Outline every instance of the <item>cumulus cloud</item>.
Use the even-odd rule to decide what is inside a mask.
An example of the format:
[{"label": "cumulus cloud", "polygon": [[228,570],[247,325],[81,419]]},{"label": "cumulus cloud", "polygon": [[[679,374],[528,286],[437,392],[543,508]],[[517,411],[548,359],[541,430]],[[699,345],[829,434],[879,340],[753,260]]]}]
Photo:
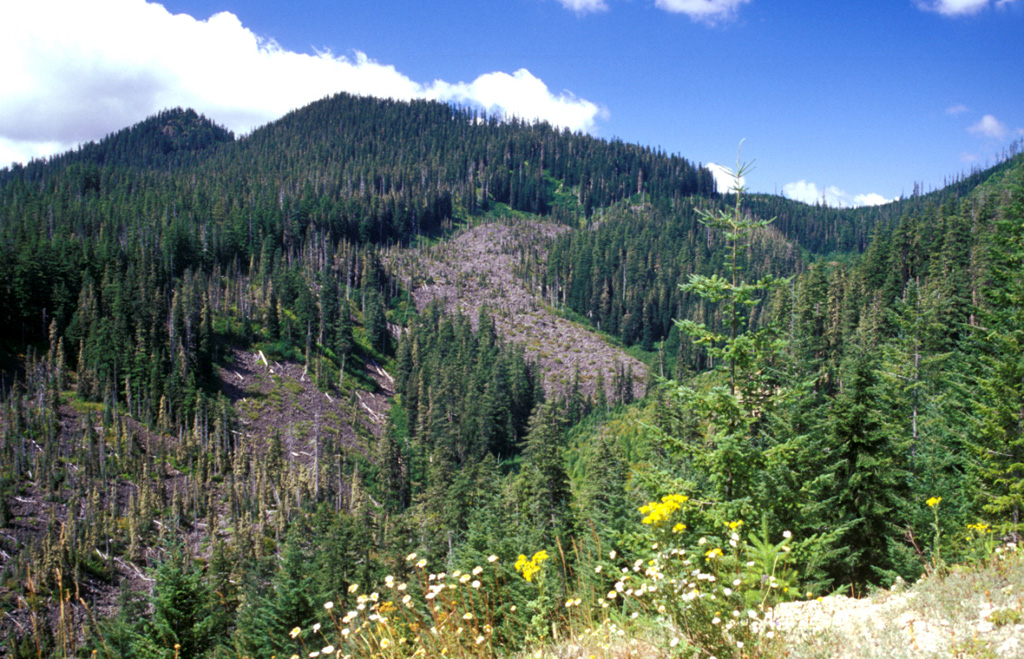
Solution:
[{"label": "cumulus cloud", "polygon": [[1008,131],[1005,125],[997,119],[991,113],[983,116],[981,120],[967,129],[970,133],[996,139],[1001,139],[1005,137]]},{"label": "cumulus cloud", "polygon": [[876,193],[865,194],[855,195],[853,199],[853,206],[874,206],[886,204],[894,201]]},{"label": "cumulus cloud", "polygon": [[608,10],[608,6],[604,0],[558,0],[558,2],[566,8],[581,14],[604,11]]},{"label": "cumulus cloud", "polygon": [[[976,14],[988,7],[990,3],[989,0],[919,0],[917,4],[919,8],[947,16],[963,16]],[[1017,0],[996,0],[995,5],[1001,7],[1010,4]]]},{"label": "cumulus cloud", "polygon": [[731,192],[737,188],[745,186],[745,177],[737,177],[732,169],[715,163],[708,163],[706,166],[712,174],[716,184],[716,188],[719,193],[727,193]]},{"label": "cumulus cloud", "polygon": [[732,17],[740,5],[745,4],[751,0],[655,0],[655,6],[672,13],[684,13],[694,20],[709,22],[714,22]]},{"label": "cumulus cloud", "polygon": [[590,132],[594,128],[596,118],[606,116],[606,111],[592,102],[577,98],[567,91],[557,95],[552,93],[543,81],[534,76],[527,69],[520,69],[512,74],[498,72],[481,75],[471,83],[450,84],[438,80],[420,95],[426,98],[477,105],[484,108],[527,119],[541,118],[553,124]]},{"label": "cumulus cloud", "polygon": [[25,163],[33,159],[41,158],[70,150],[79,142],[41,141],[21,140],[13,139],[0,135],[0,169],[12,163]]},{"label": "cumulus cloud", "polygon": [[966,105],[960,104],[956,104],[946,109],[945,114],[952,116],[958,116],[965,113],[970,110]]},{"label": "cumulus cloud", "polygon": [[825,198],[823,192],[819,190],[816,184],[803,180],[789,183],[783,186],[783,193],[787,198],[809,204],[821,203]]},{"label": "cumulus cloud", "polygon": [[849,207],[882,205],[894,201],[876,193],[851,195],[836,186],[827,186],[821,189],[814,183],[802,179],[796,182],[789,183],[783,186],[783,193],[787,198],[809,204],[817,204],[822,203],[827,206],[844,208]]},{"label": "cumulus cloud", "polygon": [[5,62],[0,97],[0,166],[52,154],[128,126],[162,109],[176,106],[191,107],[241,134],[322,97],[339,91],[404,100],[421,98],[472,104],[526,119],[540,119],[575,130],[591,131],[605,111],[597,105],[566,92],[555,93],[527,70],[485,73],[471,82],[418,82],[360,52],[347,56],[326,51],[309,54],[291,52],[245,28],[234,14],[223,12],[201,21],[185,14],[173,15],[161,5],[140,0],[36,0],[0,4],[0,61]]}]

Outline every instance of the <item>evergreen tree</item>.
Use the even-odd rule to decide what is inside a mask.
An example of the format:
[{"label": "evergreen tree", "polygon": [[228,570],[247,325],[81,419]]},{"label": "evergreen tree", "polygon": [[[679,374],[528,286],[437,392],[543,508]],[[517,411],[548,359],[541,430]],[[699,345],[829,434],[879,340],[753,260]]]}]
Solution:
[{"label": "evergreen tree", "polygon": [[589,532],[585,527],[581,536],[584,542],[595,533],[600,537],[604,550],[620,548],[621,536],[632,526],[634,507],[630,504],[626,491],[629,478],[629,465],[615,439],[606,433],[601,433],[587,449],[577,502],[582,522],[590,525]]},{"label": "evergreen tree", "polygon": [[277,295],[272,288],[265,314],[265,324],[268,340],[272,342],[279,341],[281,337]]},{"label": "evergreen tree", "polygon": [[270,580],[269,589],[259,571],[252,571],[244,594],[244,605],[239,609],[236,642],[243,652],[250,656],[265,659],[284,652],[292,647],[292,641],[287,634],[295,627],[305,628],[312,623],[317,610],[311,598],[314,591],[311,580],[311,559],[304,545],[302,535],[307,529],[300,530],[298,526],[293,526],[280,551],[280,561]]},{"label": "evergreen tree", "polygon": [[1000,530],[1019,536],[1024,502],[1024,278],[1021,274],[1024,261],[1024,170],[1018,170],[1010,190],[1010,198],[998,220],[990,254],[989,274],[992,285],[984,292],[988,302],[978,340],[983,362],[982,370],[978,377],[974,407],[978,420],[974,438],[983,482],[984,510],[998,519]]},{"label": "evergreen tree", "polygon": [[[749,310],[763,300],[763,294],[785,282],[769,274],[750,284],[741,278],[744,267],[740,260],[741,252],[748,248],[742,241],[749,240],[754,231],[768,226],[773,220],[754,219],[746,214],[740,205],[744,187],[735,187],[735,207],[730,211],[698,211],[702,223],[711,228],[722,230],[727,241],[728,254],[726,260],[727,279],[719,276],[691,275],[688,283],[680,287],[684,292],[696,294],[712,303],[720,305],[726,333],[715,332],[705,324],[686,319],[677,321],[678,326],[699,345],[706,347],[712,356],[728,363],[728,383],[730,396],[738,391],[746,398],[762,396],[766,377],[763,359],[770,356],[774,334],[774,328],[765,328],[755,331],[747,331]],[[738,163],[734,178],[737,182],[750,172],[750,166]],[[737,367],[742,381],[737,382]]]},{"label": "evergreen tree", "polygon": [[347,300],[341,300],[334,333],[335,341],[332,347],[339,362],[339,377],[338,388],[341,389],[347,360],[354,346],[353,328],[349,303]]},{"label": "evergreen tree", "polygon": [[150,603],[146,594],[132,591],[126,580],[121,584],[117,602],[117,613],[108,620],[99,621],[97,633],[89,637],[86,644],[95,647],[105,659],[163,659],[166,655],[166,649],[159,646],[151,637],[150,629],[152,624],[148,610]]},{"label": "evergreen tree", "polygon": [[149,635],[154,645],[161,649],[163,657],[201,657],[216,644],[219,630],[215,627],[218,617],[213,615],[215,599],[204,581],[200,568],[191,561],[181,547],[175,547],[170,550],[155,572],[152,621]]},{"label": "evergreen tree", "polygon": [[531,418],[523,453],[524,463],[517,482],[519,505],[524,514],[524,539],[527,545],[538,548],[554,548],[557,542],[564,548],[575,523],[571,507],[572,493],[563,455],[563,421],[560,417],[559,405],[550,401],[540,405]]},{"label": "evergreen tree", "polygon": [[383,354],[387,352],[388,337],[387,322],[383,297],[374,289],[364,292],[366,299],[366,312],[364,318],[364,324],[372,348]]},{"label": "evergreen tree", "polygon": [[598,370],[595,380],[595,388],[594,401],[593,405],[594,409],[605,413],[608,409],[608,402],[604,374],[603,370]]},{"label": "evergreen tree", "polygon": [[[686,473],[708,490],[700,494],[723,504],[723,514],[731,518],[746,517],[752,512],[752,499],[763,463],[762,449],[770,443],[763,433],[774,408],[787,394],[785,387],[780,385],[779,355],[783,345],[776,328],[768,324],[758,330],[748,331],[747,313],[762,300],[764,294],[783,283],[769,274],[753,284],[740,278],[743,267],[739,256],[747,250],[742,242],[771,222],[750,218],[741,207],[743,187],[735,190],[735,205],[731,211],[701,212],[701,219],[708,227],[723,230],[729,247],[725,265],[729,277],[694,275],[680,289],[698,295],[721,309],[726,332],[715,331],[706,324],[690,319],[676,320],[679,329],[710,354],[718,364],[727,366],[726,386],[716,384],[721,380],[712,378],[708,387],[681,386],[671,382],[666,390],[674,410],[662,411],[669,427],[653,428],[655,439],[669,449],[672,457],[683,462]],[[749,167],[737,162],[736,181],[749,171]],[[683,435],[668,429],[680,425]],[[678,474],[678,466],[670,469]]]},{"label": "evergreen tree", "polygon": [[905,521],[908,490],[908,472],[903,459],[905,447],[896,445],[885,431],[876,408],[878,380],[875,364],[865,353],[845,367],[846,377],[843,390],[834,400],[824,423],[823,443],[817,453],[824,457],[821,476],[815,485],[816,503],[809,512],[823,522],[822,530],[841,529],[837,544],[843,555],[831,568],[831,575],[836,583],[852,583],[859,587],[878,582],[897,567],[890,545]]}]

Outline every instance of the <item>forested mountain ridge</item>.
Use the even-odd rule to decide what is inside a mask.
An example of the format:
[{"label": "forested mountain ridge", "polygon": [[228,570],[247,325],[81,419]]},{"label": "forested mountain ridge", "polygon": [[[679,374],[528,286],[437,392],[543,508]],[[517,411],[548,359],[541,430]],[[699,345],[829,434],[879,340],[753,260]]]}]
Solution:
[{"label": "forested mountain ridge", "polygon": [[[593,557],[614,547],[623,568],[648,542],[632,515],[640,504],[677,491],[709,503],[702,517],[764,514],[767,533],[790,529],[818,539],[806,575],[826,587],[912,576],[920,561],[886,518],[919,532],[929,522],[908,502],[930,488],[958,492],[957,523],[983,511],[1002,524],[1013,509],[1013,464],[976,456],[1015,454],[1013,374],[1003,356],[1020,349],[1013,326],[1020,300],[1016,272],[1021,162],[1013,159],[959,187],[873,211],[838,211],[757,196],[743,199],[740,218],[780,218],[731,238],[707,218],[738,201],[714,194],[710,174],[679,157],[434,103],[403,103],[338,95],[237,139],[191,111],[170,111],[76,153],[0,173],[0,337],[7,363],[0,440],[0,595],[4,651],[14,657],[95,648],[109,656],[157,656],[178,642],[193,656],[268,656],[291,649],[286,630],[321,617],[323,601],[350,602],[349,584],[370,588],[388,574],[412,574],[403,557],[414,552],[449,570],[538,550],[565,552],[549,583],[566,597],[579,580],[607,592]],[[524,327],[551,324],[554,313],[585,318],[676,378],[633,407],[616,406],[644,390],[625,370],[572,371],[591,354],[570,355]],[[693,281],[730,272],[760,283],[737,315]],[[469,306],[473,319],[425,303],[431,286],[496,303]],[[895,477],[863,485],[854,498],[841,484],[868,479],[854,468],[868,455],[893,465]],[[462,267],[487,256],[513,273]],[[738,361],[732,392],[722,390],[723,367]],[[534,605],[543,621],[557,617],[550,601]],[[450,244],[448,230],[468,222],[473,228]],[[524,607],[532,592],[521,583],[511,591]],[[560,228],[508,234],[547,220]],[[186,612],[166,599],[179,593],[193,603]],[[490,297],[494,285],[522,299]],[[730,351],[730,327],[743,350]],[[987,455],[985,441],[1007,445]],[[860,509],[864,491],[878,498]]]},{"label": "forested mountain ridge", "polygon": [[[644,207],[620,205],[610,208],[589,232],[564,233],[551,248],[546,284],[556,289],[559,302],[628,345],[638,344],[650,352],[659,341],[668,373],[705,370],[709,365],[699,346],[681,338],[672,320],[687,317],[717,325],[722,322],[713,308],[697,296],[680,289],[692,274],[722,273],[724,266],[724,234],[717,234],[700,221],[701,202],[681,205],[656,200]],[[752,280],[767,275],[786,276],[802,272],[808,263],[825,258],[847,260],[867,250],[877,236],[888,235],[911,217],[937,217],[940,208],[948,210],[980,188],[999,180],[1019,161],[1016,155],[991,168],[955,179],[948,187],[925,194],[918,193],[879,207],[844,209],[794,202],[783,197],[758,194],[744,196],[744,211],[755,217],[773,220],[767,228],[755,232],[747,243],[738,266]],[[752,308],[750,322],[757,326],[764,306]],[[930,243],[906,246],[907,250],[932,248]],[[730,203],[734,197],[728,196],[721,203]]]},{"label": "forested mountain ridge", "polygon": [[[98,141],[82,145],[77,149],[42,160],[34,160],[26,165],[17,165],[0,170],[0,180],[39,180],[72,165],[112,168],[162,169],[178,166],[188,166],[208,154],[213,147],[234,141],[233,133],[194,111],[177,108],[159,113],[139,123],[116,132]],[[97,180],[90,187],[99,187]]]}]

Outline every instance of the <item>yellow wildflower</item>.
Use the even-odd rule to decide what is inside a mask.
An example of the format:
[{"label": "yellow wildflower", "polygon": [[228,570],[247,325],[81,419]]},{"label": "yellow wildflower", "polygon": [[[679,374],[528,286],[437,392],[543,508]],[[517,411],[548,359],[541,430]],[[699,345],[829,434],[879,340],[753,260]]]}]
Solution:
[{"label": "yellow wildflower", "polygon": [[684,495],[673,494],[662,497],[661,502],[652,502],[639,508],[639,511],[646,516],[642,519],[642,523],[649,525],[657,525],[667,520],[675,511],[679,510],[688,499],[688,497]]},{"label": "yellow wildflower", "polygon": [[550,557],[544,549],[535,553],[532,558],[528,560],[524,554],[519,556],[514,566],[516,570],[521,573],[526,581],[532,581],[533,576],[541,570],[541,564]]},{"label": "yellow wildflower", "polygon": [[926,501],[926,504],[930,507],[934,508],[936,506],[941,502],[942,498],[933,496]]}]

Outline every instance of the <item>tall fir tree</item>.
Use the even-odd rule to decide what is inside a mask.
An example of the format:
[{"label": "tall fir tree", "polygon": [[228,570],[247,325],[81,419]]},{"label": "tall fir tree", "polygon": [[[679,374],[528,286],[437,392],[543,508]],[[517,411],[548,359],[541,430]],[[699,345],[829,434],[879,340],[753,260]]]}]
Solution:
[{"label": "tall fir tree", "polygon": [[974,442],[980,466],[980,476],[984,484],[982,494],[984,510],[995,518],[1001,531],[1014,533],[1019,539],[1024,505],[1024,275],[1024,170],[1017,169],[1011,186],[1009,199],[1000,212],[990,248],[989,276],[992,284],[985,289],[986,304],[977,340],[982,358],[982,369],[976,380],[975,412],[977,419]]}]

